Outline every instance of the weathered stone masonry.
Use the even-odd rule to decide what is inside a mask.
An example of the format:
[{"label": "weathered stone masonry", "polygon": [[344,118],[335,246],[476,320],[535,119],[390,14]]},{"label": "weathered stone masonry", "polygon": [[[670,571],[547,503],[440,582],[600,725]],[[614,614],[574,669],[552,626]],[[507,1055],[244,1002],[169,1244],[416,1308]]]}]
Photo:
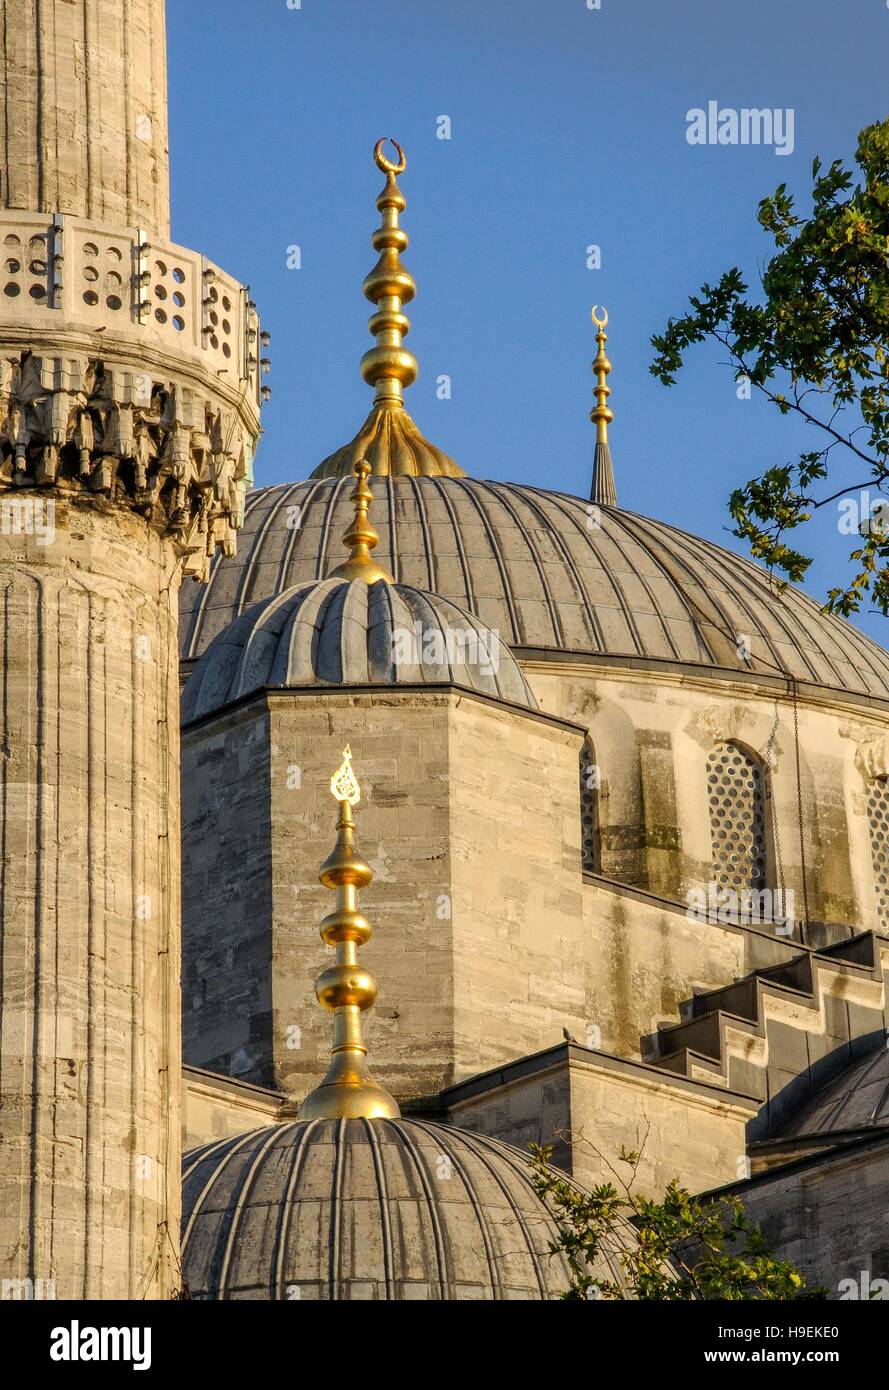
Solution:
[{"label": "weathered stone masonry", "polygon": [[169,242],[164,0],[82,0],[61,5],[5,0],[0,15],[0,44],[6,87],[0,122],[0,635],[4,672],[0,695],[0,1280],[28,1280],[62,1298],[169,1297],[178,1285],[180,998],[177,598],[183,575],[204,576],[218,547],[232,554],[259,431],[260,329],[248,290],[201,256]]}]

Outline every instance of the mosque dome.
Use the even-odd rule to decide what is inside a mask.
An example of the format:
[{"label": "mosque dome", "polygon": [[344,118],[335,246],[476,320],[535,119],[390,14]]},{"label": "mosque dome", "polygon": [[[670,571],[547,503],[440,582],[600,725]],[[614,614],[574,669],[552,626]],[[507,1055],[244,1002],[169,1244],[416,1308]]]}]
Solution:
[{"label": "mosque dome", "polygon": [[536,710],[536,701],[514,656],[497,635],[485,630],[479,619],[443,598],[408,585],[333,576],[326,580],[301,584],[253,605],[215,639],[197,665],[183,692],[182,723],[199,719],[259,689],[325,686],[455,685]]},{"label": "mosque dome", "polygon": [[[558,1298],[569,1286],[565,1260],[549,1252],[557,1231],[547,1208],[534,1189],[527,1156],[501,1142],[442,1125],[411,1119],[306,1120],[266,1128],[199,1148],[184,1158],[183,1269],[193,1299],[542,1299]],[[608,1278],[621,1277],[615,1253],[608,1262]]]},{"label": "mosque dome", "polygon": [[[510,646],[527,652],[574,653],[621,664],[667,663],[696,666],[735,681],[739,672],[784,676],[846,692],[885,697],[889,686],[889,655],[850,624],[821,612],[818,603],[795,587],[780,588],[764,569],[721,547],[657,521],[554,491],[469,478],[374,476],[374,520],[381,537],[377,555],[401,584],[427,590],[469,612]],[[217,559],[207,585],[184,588],[181,622],[183,660],[194,660],[247,607],[297,584],[323,578],[337,562],[340,533],[350,517],[349,478],[324,478],[260,489],[250,494],[237,557]]]},{"label": "mosque dome", "polygon": [[816,1091],[814,1095],[795,1113],[785,1131],[787,1136],[802,1136],[889,1126],[889,1049],[881,1043],[875,1050],[855,1059]]},{"label": "mosque dome", "polygon": [[[319,869],[320,882],[335,894],[334,908],[320,922],[320,937],[334,952],[315,982],[316,999],[333,1019],[328,1071],[298,1105],[295,1119],[209,1143],[186,1155],[183,1162],[182,1270],[189,1295],[198,1300],[387,1299],[543,1300],[559,1297],[569,1289],[570,1267],[558,1247],[559,1230],[545,1199],[537,1191],[530,1157],[498,1140],[439,1123],[402,1117],[396,1098],[370,1073],[362,1018],[378,998],[377,982],[358,957],[375,932],[358,899],[375,875],[357,847],[355,809],[364,799],[349,745],[329,787],[338,808],[336,843]],[[623,1282],[622,1255],[635,1236],[625,1219],[601,1246],[592,1274],[610,1282]],[[365,478],[361,475],[354,496],[363,500]],[[353,585],[369,592],[378,587],[357,579]],[[352,534],[363,531],[360,508]],[[353,555],[348,564],[369,564]],[[295,1097],[283,1113],[294,1114]],[[380,594],[392,588],[380,579]]]},{"label": "mosque dome", "polygon": [[362,358],[361,375],[376,390],[371,414],[351,443],[331,454],[307,481],[261,489],[249,495],[236,556],[218,556],[206,585],[183,588],[180,613],[181,655],[186,669],[249,607],[300,585],[325,580],[337,562],[338,538],[349,517],[350,481],[359,462],[374,476],[380,560],[400,586],[426,591],[470,614],[520,654],[581,658],[616,665],[697,668],[735,683],[739,674],[778,677],[864,696],[886,697],[889,686],[889,654],[798,589],[778,583],[762,567],[705,540],[618,507],[608,435],[611,364],[605,352],[607,313],[593,313],[599,351],[594,361],[596,446],[591,501],[534,487],[473,479],[420,434],[404,407],[404,389],[417,378],[417,361],[402,345],[411,325],[402,307],[413,299],[417,286],[399,258],[409,241],[398,220],[406,202],[395,178],[406,166],[399,146],[397,164],[384,157],[380,141],[374,159],[388,177],[377,202],[383,222],[371,239],[380,259],[365,281],[364,294],[377,308],[369,323],[377,342]]}]

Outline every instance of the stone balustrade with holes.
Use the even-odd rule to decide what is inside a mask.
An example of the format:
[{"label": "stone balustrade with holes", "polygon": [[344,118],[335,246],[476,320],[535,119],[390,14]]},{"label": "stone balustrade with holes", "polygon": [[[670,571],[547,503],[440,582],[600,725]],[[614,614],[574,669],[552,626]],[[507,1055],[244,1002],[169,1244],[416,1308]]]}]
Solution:
[{"label": "stone balustrade with holes", "polygon": [[0,485],[60,486],[124,498],[180,543],[186,555],[186,571],[202,578],[216,545],[232,550],[259,436],[260,405],[263,394],[259,320],[248,290],[207,259],[183,247],[159,241],[138,229],[116,229],[73,217],[0,211]]}]

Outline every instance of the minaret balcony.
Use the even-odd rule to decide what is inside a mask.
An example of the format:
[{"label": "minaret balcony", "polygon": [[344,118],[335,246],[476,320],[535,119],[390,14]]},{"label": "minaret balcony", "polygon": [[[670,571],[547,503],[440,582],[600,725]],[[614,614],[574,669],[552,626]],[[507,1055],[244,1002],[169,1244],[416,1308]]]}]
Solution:
[{"label": "minaret balcony", "polygon": [[201,254],[154,237],[139,228],[118,228],[74,216],[0,211],[0,488],[59,488],[63,493],[112,499],[140,513],[181,549],[184,573],[204,580],[217,547],[233,555],[260,434],[260,405],[267,398],[265,340],[249,290]]},{"label": "minaret balcony", "polygon": [[113,228],[70,216],[0,211],[0,327],[4,340],[26,328],[41,334],[98,334],[172,355],[184,366],[186,360],[238,392],[247,408],[254,407],[258,425],[260,397],[260,323],[248,289],[206,258],[186,248],[158,240],[135,228]]}]

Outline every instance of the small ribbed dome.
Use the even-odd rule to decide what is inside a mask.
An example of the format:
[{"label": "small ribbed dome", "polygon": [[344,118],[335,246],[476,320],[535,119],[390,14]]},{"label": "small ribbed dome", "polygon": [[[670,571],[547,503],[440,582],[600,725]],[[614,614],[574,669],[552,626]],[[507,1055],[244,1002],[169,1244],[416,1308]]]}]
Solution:
[{"label": "small ribbed dome", "polygon": [[[374,557],[400,581],[440,595],[473,613],[513,648],[588,654],[593,659],[692,664],[733,681],[736,673],[789,674],[804,682],[886,699],[889,688],[889,655],[851,624],[822,613],[814,600],[794,587],[779,588],[763,568],[714,544],[627,511],[536,488],[452,477],[376,478],[374,520],[381,539]],[[324,576],[339,562],[340,536],[351,518],[351,479],[324,479],[260,489],[249,495],[236,557],[219,557],[207,585],[182,589],[181,627],[183,660],[198,658],[214,636],[249,605],[299,582]]]},{"label": "small ribbed dome", "polygon": [[294,688],[316,686],[456,685],[536,710],[536,701],[513,655],[495,633],[487,631],[479,620],[448,601],[410,586],[336,578],[299,585],[253,606],[217,637],[196,666],[182,696],[182,723],[199,719],[251,693],[266,688]]},{"label": "small ribbed dome", "polygon": [[[569,1285],[565,1259],[549,1252],[557,1231],[547,1208],[534,1190],[527,1156],[503,1143],[446,1126],[405,1119],[307,1121],[266,1128],[197,1149],[183,1159],[183,1262],[186,1282],[193,1299],[329,1299],[428,1300],[545,1299],[559,1297]],[[621,1278],[618,1255],[611,1251],[601,1267],[605,1277]]]},{"label": "small ribbed dome", "polygon": [[881,1044],[875,1051],[856,1059],[824,1085],[794,1115],[784,1130],[785,1136],[797,1136],[889,1126],[889,1049]]}]

